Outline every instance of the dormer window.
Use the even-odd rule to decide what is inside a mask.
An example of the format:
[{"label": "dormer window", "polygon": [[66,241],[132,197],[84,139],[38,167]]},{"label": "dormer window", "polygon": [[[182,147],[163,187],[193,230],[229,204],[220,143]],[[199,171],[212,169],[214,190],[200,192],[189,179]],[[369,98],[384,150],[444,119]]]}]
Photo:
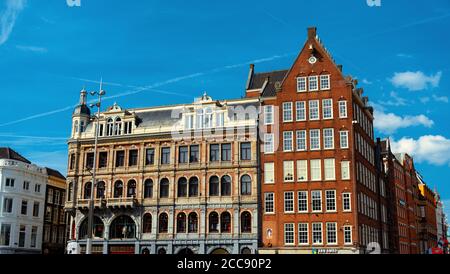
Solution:
[{"label": "dormer window", "polygon": [[118,117],[117,117],[114,123],[114,135],[121,135],[122,131],[122,120]]},{"label": "dormer window", "polygon": [[330,88],[330,75],[321,75],[320,78],[320,89],[323,90],[329,90]]},{"label": "dormer window", "polygon": [[309,76],[309,91],[318,91],[318,76]]},{"label": "dormer window", "polygon": [[113,128],[114,124],[112,118],[109,118],[107,121],[107,130],[106,135],[108,136],[112,136],[113,134]]},{"label": "dormer window", "polygon": [[124,134],[131,134],[132,132],[132,122],[130,121],[126,122],[124,122]]},{"label": "dormer window", "polygon": [[297,92],[306,92],[307,90],[307,86],[306,81],[307,83],[306,77],[298,77],[297,80]]},{"label": "dormer window", "polygon": [[192,114],[185,114],[185,129],[189,130],[194,128],[194,115]]}]

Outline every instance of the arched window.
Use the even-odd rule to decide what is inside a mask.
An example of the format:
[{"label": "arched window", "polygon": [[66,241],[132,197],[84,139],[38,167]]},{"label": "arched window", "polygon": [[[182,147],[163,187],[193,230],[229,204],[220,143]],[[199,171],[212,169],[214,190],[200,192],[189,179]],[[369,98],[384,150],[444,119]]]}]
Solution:
[{"label": "arched window", "polygon": [[67,201],[72,201],[73,188],[73,184],[71,181],[68,186],[68,190]]},{"label": "arched window", "polygon": [[77,119],[74,123],[74,133],[78,133],[78,121]]},{"label": "arched window", "polygon": [[109,118],[107,121],[107,129],[106,127],[107,131],[106,129],[107,136],[112,136],[113,134],[113,130],[114,124],[112,118]]},{"label": "arched window", "polygon": [[127,189],[127,197],[135,197],[136,195],[136,182],[135,180],[131,180],[128,182]]},{"label": "arched window", "polygon": [[114,198],[118,198],[122,197],[123,193],[123,185],[122,181],[116,181],[114,187]]},{"label": "arched window", "polygon": [[226,175],[221,178],[221,195],[224,196],[230,196],[231,194],[231,177],[227,175]]},{"label": "arched window", "polygon": [[167,178],[163,178],[160,182],[160,198],[168,198],[169,196],[169,180]]},{"label": "arched window", "polygon": [[101,181],[97,184],[96,197],[98,199],[105,198],[105,182]]},{"label": "arched window", "polygon": [[177,216],[177,233],[186,233],[186,214],[184,213],[179,213]]},{"label": "arched window", "polygon": [[159,248],[157,253],[160,255],[163,255],[167,253],[167,252],[165,248]]},{"label": "arched window", "polygon": [[219,178],[216,176],[212,176],[209,181],[209,195],[212,196],[218,196],[219,194]]},{"label": "arched window", "polygon": [[110,226],[110,239],[134,238],[135,236],[135,224],[131,217],[124,215],[122,215],[114,219]]},{"label": "arched window", "polygon": [[231,216],[229,212],[223,212],[220,217],[221,229],[221,233],[230,233],[231,231]]},{"label": "arched window", "polygon": [[87,182],[84,187],[84,199],[90,199],[91,197],[91,192],[92,186],[91,182]]},{"label": "arched window", "polygon": [[122,131],[122,122],[120,118],[118,116],[115,120],[114,125],[114,135],[121,135]]},{"label": "arched window", "polygon": [[178,197],[186,197],[187,195],[187,179],[183,177],[178,180]]},{"label": "arched window", "polygon": [[191,212],[188,216],[188,233],[194,233],[198,232],[198,218],[196,213],[195,212]]},{"label": "arched window", "polygon": [[243,175],[241,178],[241,195],[251,195],[251,177],[248,175]]},{"label": "arched window", "polygon": [[191,177],[189,180],[189,197],[197,197],[198,195],[198,178],[196,177]]},{"label": "arched window", "polygon": [[144,183],[144,198],[152,198],[153,196],[153,183],[152,179],[146,179]]},{"label": "arched window", "polygon": [[215,233],[219,232],[219,218],[217,212],[213,212],[209,214],[209,232],[211,233]]},{"label": "arched window", "polygon": [[143,233],[151,233],[152,227],[152,215],[150,213],[146,213],[143,217]]},{"label": "arched window", "polygon": [[[93,216],[93,236],[97,238],[103,238],[104,236],[104,224],[101,219],[97,216]],[[80,225],[79,230],[79,236],[78,234],[79,239],[85,239],[87,238],[88,224],[88,218],[85,218]]]},{"label": "arched window", "polygon": [[248,211],[244,211],[241,215],[241,233],[251,233],[252,228],[251,219],[251,215]]},{"label": "arched window", "polygon": [[165,213],[161,213],[159,216],[159,233],[167,233],[168,231],[168,215]]}]

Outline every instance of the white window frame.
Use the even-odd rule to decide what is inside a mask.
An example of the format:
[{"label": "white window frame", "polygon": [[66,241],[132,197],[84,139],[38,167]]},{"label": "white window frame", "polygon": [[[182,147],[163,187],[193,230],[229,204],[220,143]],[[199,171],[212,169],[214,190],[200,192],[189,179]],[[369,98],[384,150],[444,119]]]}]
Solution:
[{"label": "white window frame", "polygon": [[[342,206],[343,212],[350,212],[352,211],[351,198],[351,193],[349,192],[345,192],[343,193],[342,194]],[[345,206],[346,200],[348,200],[348,203],[349,207],[347,210]]]},{"label": "white window frame", "polygon": [[[311,159],[310,162],[310,180],[313,181],[321,181],[322,179],[322,163],[321,159]],[[313,176],[315,175],[315,174],[314,170],[318,171],[318,177]],[[317,167],[314,165],[318,163],[319,164],[318,167]]]},{"label": "white window frame", "polygon": [[264,136],[264,154],[273,154],[274,152],[274,134],[272,133],[266,133]]},{"label": "white window frame", "polygon": [[[349,180],[351,179],[350,172],[350,161],[342,161],[341,164],[341,179],[344,180]],[[347,172],[348,176],[344,177],[344,168],[348,169],[347,170]]]},{"label": "white window frame", "polygon": [[[336,245],[338,244],[338,240],[337,223],[335,222],[327,222],[326,225],[326,231],[327,245]],[[330,242],[329,232],[333,232],[329,230],[329,225],[334,225],[334,234],[335,241],[334,242]]]},{"label": "white window frame", "polygon": [[[297,201],[298,199],[297,207],[297,211],[300,213],[307,213],[309,212],[308,193],[309,195],[308,191],[298,191],[297,196],[298,194]],[[302,210],[300,209],[300,205],[303,204],[299,201],[305,201],[306,209]],[[301,198],[303,194],[306,194],[305,198]]]},{"label": "white window frame", "polygon": [[[325,211],[328,212],[336,212],[337,210],[337,203],[336,190],[325,190]],[[333,200],[334,209],[328,209],[328,202],[331,200]],[[328,195],[329,193],[333,193],[333,197],[328,197]]]},{"label": "white window frame", "polygon": [[[323,149],[326,150],[334,149],[334,128],[324,128],[323,131]],[[327,145],[327,141],[330,141],[331,138],[331,147],[328,143]],[[329,135],[328,137],[327,133],[331,133],[330,137]]]},{"label": "white window frame", "polygon": [[[274,164],[273,162],[267,162],[269,163],[264,163],[264,183],[267,184],[273,184],[275,183]],[[270,179],[272,180],[269,180]]]},{"label": "white window frame", "polygon": [[[297,77],[297,92],[306,92],[307,90],[307,77]],[[301,88],[302,87],[304,88]]]},{"label": "white window frame", "polygon": [[264,125],[273,125],[274,123],[274,106],[272,105],[267,105],[265,106],[264,107]]},{"label": "white window frame", "polygon": [[[274,214],[275,212],[275,193],[273,192],[268,192],[264,193],[264,213],[267,214]],[[269,202],[272,206],[273,211],[267,211],[267,205]],[[268,199],[271,195],[271,200],[269,199],[268,201]]]},{"label": "white window frame", "polygon": [[[296,101],[296,121],[305,121],[307,120],[306,105],[306,101]],[[300,115],[301,114],[303,115]]]},{"label": "white window frame", "polygon": [[[319,223],[316,222],[312,223],[312,245],[323,245],[323,223]],[[315,237],[314,233],[318,231],[315,228],[317,224],[319,228],[320,226],[320,229],[321,241],[316,243],[314,241],[314,235]]]},{"label": "white window frame", "polygon": [[[284,213],[295,213],[295,200],[294,202],[295,195],[293,191],[288,191],[284,192]],[[290,209],[292,210],[289,210]]]},{"label": "white window frame", "polygon": [[[298,245],[309,245],[309,223],[298,223]],[[301,242],[300,239],[301,239],[300,236],[302,232],[305,236],[306,234],[306,242]],[[302,228],[306,228],[306,230],[299,230]]]},{"label": "white window frame", "polygon": [[293,132],[294,131],[284,131],[283,134],[283,151],[286,152],[290,152],[294,151]]},{"label": "white window frame", "polygon": [[283,122],[292,122],[293,120],[293,103],[291,102],[285,102],[282,104],[283,112]]},{"label": "white window frame", "polygon": [[[345,100],[341,100],[338,102],[339,110],[339,118],[348,118],[347,101]],[[344,108],[344,111],[342,111],[342,108]]]},{"label": "white window frame", "polygon": [[[312,190],[311,193],[311,211],[314,213],[318,212],[322,212],[323,210],[323,204],[322,191],[320,190]],[[314,201],[317,200],[317,197],[314,197],[315,192],[316,193],[319,193],[320,203],[320,209],[314,209]]]},{"label": "white window frame", "polygon": [[314,121],[320,120],[320,101],[318,100],[311,100],[308,102],[309,108],[309,120]]},{"label": "white window frame", "polygon": [[[284,226],[284,242],[285,246],[291,246],[295,245],[295,224],[293,223],[285,223]],[[287,243],[287,233],[292,233],[292,242]],[[289,228],[289,232],[288,230]]]},{"label": "white window frame", "polygon": [[[308,180],[308,160],[297,160],[297,181],[300,182],[307,182]],[[302,179],[301,180],[300,175],[304,175],[304,178]]]},{"label": "white window frame", "polygon": [[[322,119],[324,120],[328,120],[333,119],[334,115],[333,114],[333,100],[331,99],[323,99],[322,102]],[[326,111],[329,110],[329,115],[330,116],[326,115]],[[327,105],[325,105],[329,102],[331,104]]]},{"label": "white window frame", "polygon": [[[347,130],[341,130],[339,133],[340,137],[340,141],[339,139],[340,144],[340,148],[343,149],[348,149],[349,147],[349,140],[348,135],[349,137],[349,131]],[[345,140],[345,145],[343,145],[343,141]]]},{"label": "white window frame", "polygon": [[333,158],[326,158],[328,159],[324,159],[324,180],[327,181],[332,181],[336,180],[335,163],[335,159]]},{"label": "white window frame", "polygon": [[[344,226],[343,228],[344,240],[343,238],[344,242],[344,245],[351,245],[353,244],[352,235],[352,226]],[[346,232],[349,233],[350,239],[350,241],[346,241]]]},{"label": "white window frame", "polygon": [[[294,170],[294,161],[283,161],[283,181],[286,182],[294,182],[294,175],[295,177]],[[291,171],[292,179],[289,178],[291,177],[286,176],[290,173],[288,172]]]},{"label": "white window frame", "polygon": [[[320,150],[321,148],[321,142],[320,129],[311,129],[309,132],[310,145],[310,150],[313,151]],[[313,134],[315,135],[313,138]],[[314,146],[312,145],[315,144]],[[318,146],[315,146],[316,145]]]},{"label": "white window frame", "polygon": [[[330,90],[331,88],[331,78],[329,74],[325,75],[320,75],[320,90]],[[324,86],[323,84],[324,82],[327,83],[327,86]]]},{"label": "white window frame", "polygon": [[[309,76],[308,79],[308,89],[310,92],[313,91],[318,91],[319,89],[319,79],[318,75],[313,75],[315,76]],[[313,83],[315,83],[315,88],[313,87]]]},{"label": "white window frame", "polygon": [[307,151],[308,146],[307,141],[307,131],[305,130],[297,130],[296,133],[296,150],[299,151]]}]

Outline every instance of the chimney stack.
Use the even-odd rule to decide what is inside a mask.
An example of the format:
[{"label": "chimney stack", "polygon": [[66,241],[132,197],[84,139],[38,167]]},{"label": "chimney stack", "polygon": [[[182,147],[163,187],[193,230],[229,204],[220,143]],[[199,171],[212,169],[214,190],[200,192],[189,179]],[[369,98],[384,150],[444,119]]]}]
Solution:
[{"label": "chimney stack", "polygon": [[315,27],[310,27],[307,29],[308,31],[307,30],[308,34],[308,39],[315,38],[317,35],[317,28]]}]

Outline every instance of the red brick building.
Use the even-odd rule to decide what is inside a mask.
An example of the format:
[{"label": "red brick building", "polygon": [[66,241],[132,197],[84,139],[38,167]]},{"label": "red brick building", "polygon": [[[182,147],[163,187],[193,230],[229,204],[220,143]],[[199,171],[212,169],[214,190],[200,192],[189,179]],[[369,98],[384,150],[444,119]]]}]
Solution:
[{"label": "red brick building", "polygon": [[260,253],[360,253],[387,248],[383,242],[382,223],[386,218],[386,208],[381,209],[380,196],[384,181],[379,181],[375,164],[375,147],[373,127],[373,109],[368,106],[368,98],[362,96],[363,90],[357,87],[357,81],[343,74],[341,66],[336,64],[317,36],[315,28],[309,28],[306,42],[290,69],[263,73],[255,73],[253,64],[250,68],[246,91],[246,97],[259,97],[262,103],[261,132],[261,221],[262,219]]},{"label": "red brick building", "polygon": [[419,182],[419,209],[418,237],[419,243],[419,251],[422,255],[427,252],[429,248],[437,247],[438,237],[437,229],[436,208],[436,200],[435,193],[426,185],[421,176],[417,173],[417,178]]}]

